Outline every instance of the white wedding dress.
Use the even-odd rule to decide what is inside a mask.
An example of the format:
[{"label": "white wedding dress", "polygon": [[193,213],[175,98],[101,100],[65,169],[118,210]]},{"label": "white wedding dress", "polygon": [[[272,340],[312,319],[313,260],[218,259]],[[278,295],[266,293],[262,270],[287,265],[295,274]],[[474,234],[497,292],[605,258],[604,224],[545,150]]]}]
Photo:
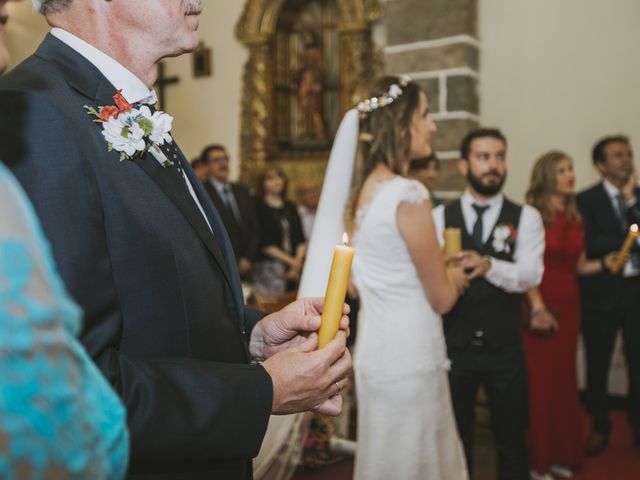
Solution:
[{"label": "white wedding dress", "polygon": [[430,306],[406,245],[397,227],[396,214],[400,202],[422,203],[429,195],[421,183],[399,176],[381,183],[372,200],[358,212],[356,232],[353,243],[356,250],[352,272],[354,282],[360,293],[361,303],[354,360],[358,406],[358,431],[355,476],[357,480],[466,480],[468,476],[462,445],[457,432],[450,397],[447,373],[449,368],[441,318]]}]

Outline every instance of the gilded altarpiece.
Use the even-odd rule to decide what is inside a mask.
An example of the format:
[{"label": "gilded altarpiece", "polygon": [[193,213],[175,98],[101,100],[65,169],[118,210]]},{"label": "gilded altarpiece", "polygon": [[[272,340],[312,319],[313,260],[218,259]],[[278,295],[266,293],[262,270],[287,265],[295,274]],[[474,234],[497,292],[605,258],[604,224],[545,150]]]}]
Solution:
[{"label": "gilded altarpiece", "polygon": [[242,104],[240,160],[242,179],[250,185],[260,170],[270,162],[275,162],[285,169],[293,185],[301,180],[312,180],[319,183],[323,177],[333,137],[343,114],[355,104],[364,84],[380,71],[379,57],[375,53],[371,38],[371,25],[380,18],[381,7],[377,0],[248,0],[241,18],[236,28],[237,36],[249,48],[249,58],[245,68]]}]

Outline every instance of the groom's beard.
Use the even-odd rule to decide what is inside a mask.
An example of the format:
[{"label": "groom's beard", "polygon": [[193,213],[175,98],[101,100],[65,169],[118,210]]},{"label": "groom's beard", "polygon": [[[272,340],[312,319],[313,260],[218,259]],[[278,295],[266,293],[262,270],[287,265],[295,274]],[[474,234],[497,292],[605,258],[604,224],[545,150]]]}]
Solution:
[{"label": "groom's beard", "polygon": [[187,15],[200,14],[202,10],[202,0],[184,0],[183,9],[184,7],[184,14]]}]

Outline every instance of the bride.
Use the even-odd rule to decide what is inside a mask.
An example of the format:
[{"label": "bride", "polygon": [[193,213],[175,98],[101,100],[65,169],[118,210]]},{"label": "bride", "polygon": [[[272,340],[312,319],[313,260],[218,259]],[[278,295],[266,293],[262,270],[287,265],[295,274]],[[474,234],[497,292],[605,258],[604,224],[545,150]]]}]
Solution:
[{"label": "bride", "polygon": [[[448,365],[441,315],[453,307],[467,284],[463,271],[457,266],[446,266],[435,231],[428,191],[419,182],[402,177],[410,159],[431,154],[430,138],[437,130],[430,116],[427,96],[417,84],[404,77],[385,77],[376,82],[369,98],[360,103],[356,112],[349,112],[339,130],[330,161],[301,288],[306,289],[312,278],[323,278],[326,274],[318,264],[325,262],[328,251],[342,227],[351,232],[356,253],[353,266],[353,280],[361,298],[354,362],[358,403],[358,432],[355,472],[355,479],[465,480],[468,476],[462,446],[458,436],[450,399],[447,373]],[[340,207],[345,211],[344,225],[335,219]]]}]

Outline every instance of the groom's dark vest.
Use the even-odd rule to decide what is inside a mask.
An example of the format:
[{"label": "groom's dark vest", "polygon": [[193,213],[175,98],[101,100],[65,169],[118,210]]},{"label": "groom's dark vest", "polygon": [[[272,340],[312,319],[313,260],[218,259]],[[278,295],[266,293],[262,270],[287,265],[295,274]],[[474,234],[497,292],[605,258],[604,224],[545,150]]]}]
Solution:
[{"label": "groom's dark vest", "polygon": [[[520,338],[522,310],[522,295],[509,293],[493,285],[483,278],[477,278],[472,281],[469,287],[451,311],[444,316],[444,328],[448,348],[464,348],[473,343],[483,343],[490,348],[500,348],[520,343]],[[515,241],[509,243],[509,251],[503,248],[498,251],[494,248],[493,241],[497,226],[509,226],[516,230],[519,224],[522,208],[505,198],[501,212],[494,228],[486,243],[478,250],[466,229],[460,201],[456,201],[444,208],[445,228],[459,228],[462,233],[462,250],[476,250],[482,255],[510,262],[514,262],[513,255],[517,240],[517,232]]]}]

